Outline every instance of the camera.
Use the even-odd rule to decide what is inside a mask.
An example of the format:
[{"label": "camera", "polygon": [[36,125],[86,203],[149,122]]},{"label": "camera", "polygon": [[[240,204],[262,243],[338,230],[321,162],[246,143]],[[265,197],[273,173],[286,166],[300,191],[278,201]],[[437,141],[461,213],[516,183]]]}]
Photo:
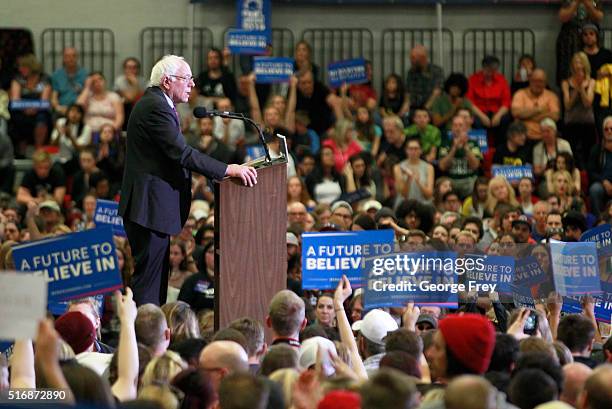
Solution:
[{"label": "camera", "polygon": [[531,310],[529,315],[525,323],[523,332],[528,335],[530,335],[530,336],[535,334],[538,328],[538,317],[537,313],[533,310]]}]

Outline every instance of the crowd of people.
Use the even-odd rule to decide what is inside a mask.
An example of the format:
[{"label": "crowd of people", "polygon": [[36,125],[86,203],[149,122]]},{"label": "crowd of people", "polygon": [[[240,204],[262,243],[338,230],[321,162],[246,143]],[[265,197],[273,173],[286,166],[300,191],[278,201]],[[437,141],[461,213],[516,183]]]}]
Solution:
[{"label": "crowd of people", "polygon": [[[114,237],[125,292],[72,301],[64,315],[40,323],[36,340],[18,340],[0,359],[0,388],[58,388],[67,391],[66,401],[110,407],[213,408],[443,408],[454,409],[515,408],[609,408],[612,401],[612,344],[596,323],[593,298],[584,297],[582,314],[561,314],[562,299],[553,293],[535,300],[535,310],[502,303],[496,295],[461,299],[459,310],[410,304],[402,308],[368,309],[362,294],[344,276],[334,292],[302,289],[301,246],[303,233],[392,229],[398,249],[445,249],[456,245],[490,254],[505,254],[509,246],[562,240],[579,241],[584,231],[612,220],[612,115],[611,104],[612,52],[601,46],[598,23],[604,18],[598,1],[567,0],[558,15],[564,23],[557,49],[557,93],[533,55],[522,55],[510,82],[499,71],[499,57],[487,55],[476,73],[448,73],[428,60],[429,51],[419,44],[410,51],[410,71],[387,75],[378,94],[372,82],[371,62],[367,62],[368,82],[331,89],[324,84],[324,70],[313,62],[310,44],[300,41],[295,48],[295,74],[282,86],[261,85],[246,62],[240,75],[231,72],[229,50],[209,49],[206,70],[198,74],[188,102],[177,107],[182,132],[189,145],[225,163],[243,163],[257,137],[241,120],[217,117],[194,118],[194,106],[244,113],[262,126],[272,146],[278,133],[287,136],[287,289],[273,296],[265,323],[245,316],[214,332],[214,197],[210,180],[194,174],[192,209],[183,230],[170,241],[167,303],[136,305],[129,287],[135,264],[127,239]],[[126,155],[125,131],[132,109],[147,88],[138,58],[125,58],[122,73],[110,88],[104,75],[79,66],[78,49],[65,48],[62,66],[47,77],[34,54],[20,56],[10,88],[0,92],[0,270],[15,270],[11,247],[33,240],[92,228],[97,199],[118,200]],[[531,166],[534,176],[512,181],[492,174],[492,166]],[[16,182],[15,158],[31,158],[33,166]],[[535,331],[525,331],[525,325],[533,314],[538,317]],[[264,325],[272,335],[270,344],[264,341]],[[546,247],[534,246],[533,254],[544,251]]]}]

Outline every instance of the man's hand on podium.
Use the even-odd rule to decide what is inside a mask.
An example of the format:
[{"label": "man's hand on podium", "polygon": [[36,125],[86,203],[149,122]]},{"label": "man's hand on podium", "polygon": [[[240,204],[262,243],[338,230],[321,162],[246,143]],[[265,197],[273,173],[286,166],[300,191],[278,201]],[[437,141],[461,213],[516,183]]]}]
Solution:
[{"label": "man's hand on podium", "polygon": [[243,165],[233,164],[229,164],[226,171],[226,176],[234,177],[238,177],[241,179],[245,186],[254,186],[257,182],[257,173],[254,167],[247,166]]}]

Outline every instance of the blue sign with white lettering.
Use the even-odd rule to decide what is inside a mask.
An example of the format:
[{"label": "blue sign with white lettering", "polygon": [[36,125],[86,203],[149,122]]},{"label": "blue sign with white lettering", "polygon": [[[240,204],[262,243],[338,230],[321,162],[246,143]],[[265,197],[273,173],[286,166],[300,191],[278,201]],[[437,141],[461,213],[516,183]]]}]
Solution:
[{"label": "blue sign with white lettering", "polygon": [[285,83],[289,81],[294,71],[294,60],[290,58],[280,57],[254,57],[254,71],[256,75],[256,83]]},{"label": "blue sign with white lettering", "polygon": [[[594,298],[595,305],[594,306],[595,320],[603,322],[609,324],[611,319],[612,313],[612,301],[606,301],[598,298]],[[567,296],[563,298],[562,312],[573,313],[579,314],[582,313],[582,306],[581,302],[580,297],[574,296]]]},{"label": "blue sign with white lettering", "polygon": [[517,182],[526,177],[533,180],[533,171],[531,165],[516,166],[510,165],[493,165],[492,170],[492,174],[494,177],[499,176],[504,176],[509,183]]},{"label": "blue sign with white lettering", "polygon": [[360,84],[368,81],[366,69],[366,64],[364,58],[356,58],[358,59],[344,60],[328,64],[328,85],[333,88],[338,88],[344,84]]},{"label": "blue sign with white lettering", "polygon": [[10,102],[10,110],[24,110],[29,109],[46,110],[50,110],[51,105],[49,100],[40,100],[23,99],[19,100],[15,100]]},{"label": "blue sign with white lettering", "polygon": [[236,27],[247,31],[262,32],[266,37],[267,44],[271,44],[271,32],[272,28],[271,21],[271,0],[237,0],[237,4],[236,8],[237,12],[237,23]]},{"label": "blue sign with white lettering", "polygon": [[118,203],[113,201],[107,200],[97,199],[96,204],[96,209],[94,215],[94,222],[97,227],[102,226],[111,226],[114,235],[126,237],[126,234],[124,229],[122,217],[118,213]]},{"label": "blue sign with white lettering", "polygon": [[102,294],[122,288],[122,279],[118,266],[112,229],[107,226],[85,231],[62,235],[20,245],[13,248],[13,253],[16,269],[22,271],[37,272],[47,277],[48,281],[48,297],[49,303]]},{"label": "blue sign with white lettering", "polygon": [[465,255],[465,259],[482,259],[481,263],[475,263],[474,269],[470,269],[465,273],[466,280],[472,280],[478,283],[483,284],[495,285],[494,291],[498,293],[512,294],[512,285],[514,278],[514,270],[515,262],[514,257],[491,255]]},{"label": "blue sign with white lettering", "polygon": [[479,148],[482,154],[486,154],[488,151],[488,140],[487,131],[484,129],[471,129],[468,133],[468,139],[478,143]]},{"label": "blue sign with white lettering", "polygon": [[570,295],[579,295],[601,293],[599,267],[599,263],[597,253],[596,243],[592,242],[576,242],[564,243],[550,243],[551,255],[555,288],[556,292],[563,296]]},{"label": "blue sign with white lettering", "polygon": [[515,261],[515,272],[514,285],[528,288],[535,285],[541,284],[547,281],[547,276],[538,261],[534,256],[529,256],[525,257],[521,257]]},{"label": "blue sign with white lettering", "polygon": [[364,270],[366,258],[382,254],[387,254],[393,251],[394,241],[394,233],[392,229],[384,230],[345,232],[303,233],[302,238],[302,289],[335,289],[342,275],[346,275],[352,286],[359,287],[363,285],[362,273]]},{"label": "blue sign with white lettering", "polygon": [[408,302],[421,303],[454,304],[458,302],[458,293],[465,291],[479,291],[475,288],[468,288],[468,284],[462,284],[458,282],[459,276],[469,270],[470,266],[465,264],[466,260],[457,258],[457,254],[453,252],[428,251],[420,253],[397,253],[367,258],[365,273],[367,281],[367,285],[364,290],[364,305],[366,309],[388,307],[404,307]]},{"label": "blue sign with white lettering", "polygon": [[269,42],[265,32],[259,31],[251,31],[240,29],[230,29],[227,34],[227,46],[232,54],[261,55],[266,53]]},{"label": "blue sign with white lettering", "polygon": [[583,233],[580,240],[583,242],[595,242],[596,244],[598,255],[600,257],[608,257],[612,256],[612,226],[609,224],[604,224],[593,228]]}]

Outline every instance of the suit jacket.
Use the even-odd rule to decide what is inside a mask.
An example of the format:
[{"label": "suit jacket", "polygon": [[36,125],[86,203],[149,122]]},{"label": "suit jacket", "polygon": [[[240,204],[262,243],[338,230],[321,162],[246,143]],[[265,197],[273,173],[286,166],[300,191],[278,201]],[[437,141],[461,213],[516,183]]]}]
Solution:
[{"label": "suit jacket", "polygon": [[162,91],[159,87],[149,87],[134,107],[129,118],[127,133],[127,152],[119,206],[119,212],[122,217],[152,230],[170,235],[178,234],[188,217],[191,203],[191,170],[213,179],[222,179],[225,175],[227,165],[212,158],[187,145],[181,132],[178,120]]}]

